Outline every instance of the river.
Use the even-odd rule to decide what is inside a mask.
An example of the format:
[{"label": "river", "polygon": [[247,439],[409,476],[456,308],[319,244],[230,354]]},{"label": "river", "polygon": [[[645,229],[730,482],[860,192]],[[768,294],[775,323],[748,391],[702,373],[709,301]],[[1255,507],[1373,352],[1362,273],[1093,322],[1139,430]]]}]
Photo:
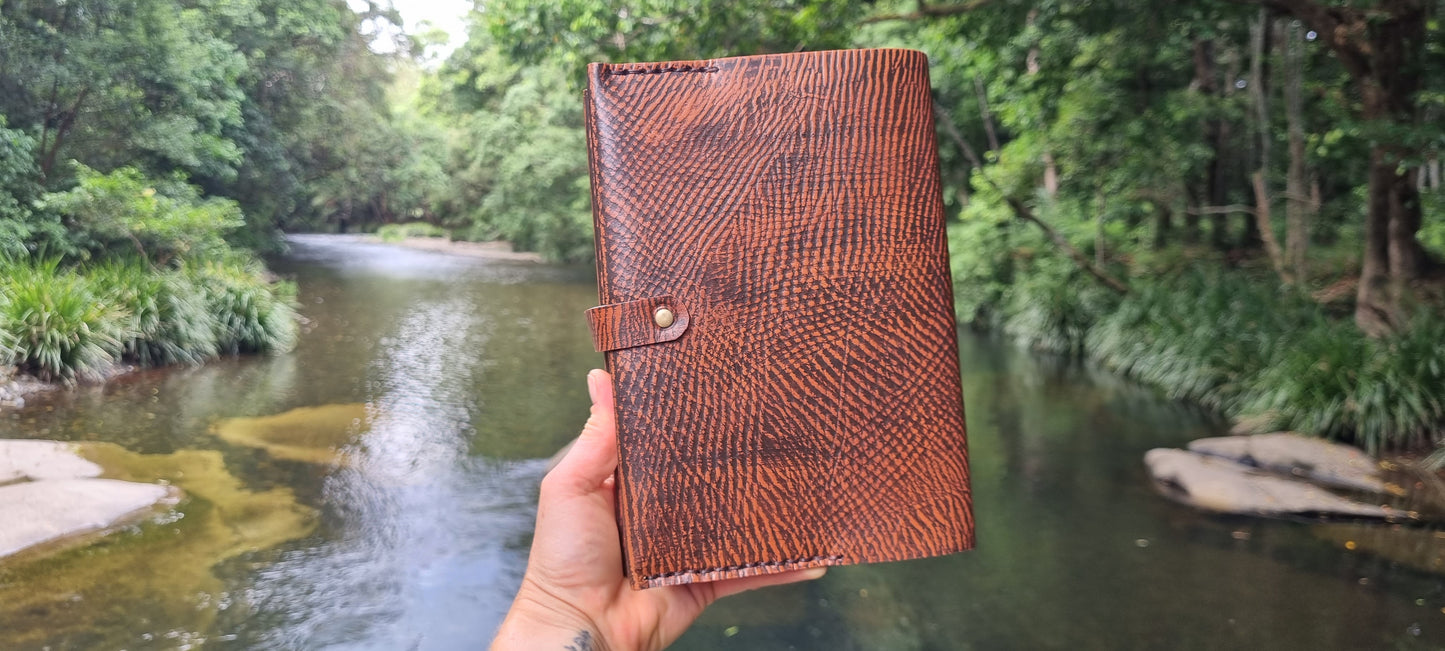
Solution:
[{"label": "river", "polygon": [[[0,414],[0,438],[47,438],[120,444],[136,467],[197,488],[177,513],[109,535],[98,544],[36,560],[0,564],[0,649],[483,649],[521,579],[544,461],[573,436],[587,413],[584,373],[603,361],[592,351],[581,312],[595,302],[594,278],[585,268],[487,261],[323,236],[299,236],[273,269],[298,281],[306,327],[294,353],[126,375],[106,385],[36,397],[22,410]],[[1372,544],[1367,531],[1306,523],[1204,516],[1154,495],[1140,463],[1145,450],[1223,432],[1217,418],[1090,368],[1030,354],[966,330],[960,333],[979,549],[943,558],[834,569],[821,581],[737,596],[716,605],[676,644],[676,649],[1305,649],[1438,648],[1445,646],[1445,579],[1369,551],[1374,547],[1441,545],[1434,533],[1404,531]],[[308,456],[321,444],[351,440],[341,460]]]}]

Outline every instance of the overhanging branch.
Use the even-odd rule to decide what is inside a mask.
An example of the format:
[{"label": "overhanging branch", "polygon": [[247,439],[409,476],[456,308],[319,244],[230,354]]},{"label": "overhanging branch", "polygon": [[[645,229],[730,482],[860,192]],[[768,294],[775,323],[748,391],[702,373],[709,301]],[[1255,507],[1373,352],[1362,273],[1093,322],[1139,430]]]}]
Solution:
[{"label": "overhanging branch", "polygon": [[1126,295],[1129,291],[1128,285],[1111,276],[1094,264],[1056,230],[1052,226],[1035,215],[1029,207],[1006,193],[988,175],[980,159],[972,147],[959,131],[949,115],[935,100],[933,105],[935,114],[945,131],[964,153],[978,171],[979,176],[1003,197],[1016,218],[1033,224],[1044,232],[1047,237],[1079,266],[1111,290]]}]

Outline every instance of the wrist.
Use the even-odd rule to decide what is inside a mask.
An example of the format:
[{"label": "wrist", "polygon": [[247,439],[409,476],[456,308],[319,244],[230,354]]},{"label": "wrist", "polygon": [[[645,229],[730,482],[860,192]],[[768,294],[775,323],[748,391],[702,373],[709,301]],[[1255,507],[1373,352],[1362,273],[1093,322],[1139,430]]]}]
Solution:
[{"label": "wrist", "polygon": [[607,651],[611,648],[602,636],[600,628],[581,610],[556,597],[526,576],[514,602],[497,634],[492,646],[492,651],[509,651],[513,649],[556,649],[560,651]]}]

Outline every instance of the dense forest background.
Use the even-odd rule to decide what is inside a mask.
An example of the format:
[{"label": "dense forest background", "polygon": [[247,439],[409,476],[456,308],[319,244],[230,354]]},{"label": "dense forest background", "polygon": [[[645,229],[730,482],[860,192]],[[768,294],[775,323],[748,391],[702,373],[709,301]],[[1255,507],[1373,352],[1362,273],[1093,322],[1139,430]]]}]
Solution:
[{"label": "dense forest background", "polygon": [[[465,44],[440,62],[423,54],[441,37],[422,26],[404,26],[391,4],[314,0],[91,0],[72,2],[0,0],[0,243],[8,260],[49,260],[49,275],[119,258],[193,277],[200,266],[277,247],[281,230],[364,231],[506,241],[564,263],[590,260],[592,240],[580,95],[586,62],[684,59],[853,47],[909,47],[930,55],[960,319],[1041,349],[1082,356],[1232,416],[1246,429],[1288,428],[1356,440],[1368,446],[1428,446],[1445,438],[1445,169],[1445,3],[1438,0],[1197,0],[1144,6],[1120,1],[771,1],[571,0],[542,4],[513,0],[477,2]],[[287,290],[250,272],[284,317]],[[45,370],[12,340],[19,366]]]}]

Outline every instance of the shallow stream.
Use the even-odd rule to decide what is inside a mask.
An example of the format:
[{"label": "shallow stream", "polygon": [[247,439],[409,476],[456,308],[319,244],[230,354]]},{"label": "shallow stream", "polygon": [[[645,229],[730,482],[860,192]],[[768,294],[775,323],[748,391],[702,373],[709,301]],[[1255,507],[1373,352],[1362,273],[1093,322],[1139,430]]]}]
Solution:
[{"label": "shallow stream", "polygon": [[[521,577],[544,460],[572,437],[586,415],[585,371],[602,363],[591,349],[581,312],[596,300],[588,269],[480,260],[322,236],[299,236],[275,270],[298,281],[307,327],[294,353],[127,375],[108,384],[35,398],[22,410],[0,413],[0,437],[106,442],[88,452],[135,478],[169,480],[191,493],[178,512],[45,559],[0,562],[0,649],[484,649]],[[1149,488],[1141,461],[1144,451],[1222,432],[1216,418],[1105,374],[964,332],[960,333],[979,543],[976,552],[920,561],[835,569],[819,582],[742,595],[716,605],[678,644],[677,649],[1306,649],[1439,648],[1445,645],[1445,577],[1425,571],[1445,550],[1445,539],[1431,531],[1209,517],[1165,501]]]}]

